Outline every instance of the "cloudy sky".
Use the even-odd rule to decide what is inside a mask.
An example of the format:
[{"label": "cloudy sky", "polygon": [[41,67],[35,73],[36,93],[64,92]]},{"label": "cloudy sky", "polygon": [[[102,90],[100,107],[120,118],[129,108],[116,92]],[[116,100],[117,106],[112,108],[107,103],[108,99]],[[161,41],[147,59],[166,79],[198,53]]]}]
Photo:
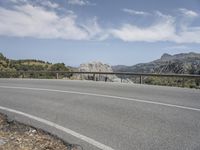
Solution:
[{"label": "cloudy sky", "polygon": [[158,58],[164,53],[168,53],[172,54],[192,51],[200,53],[200,0],[0,0],[0,52],[9,57],[15,59],[23,59],[27,58],[40,59],[52,62],[63,62],[67,65],[78,66],[80,63],[92,61],[101,61],[113,65],[119,64],[130,65],[142,62],[147,62]]}]

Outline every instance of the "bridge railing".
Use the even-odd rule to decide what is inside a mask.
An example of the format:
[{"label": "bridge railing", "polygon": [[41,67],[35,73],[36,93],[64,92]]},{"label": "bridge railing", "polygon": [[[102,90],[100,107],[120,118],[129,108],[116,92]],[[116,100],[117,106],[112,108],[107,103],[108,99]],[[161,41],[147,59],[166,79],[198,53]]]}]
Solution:
[{"label": "bridge railing", "polygon": [[[91,79],[96,80],[97,75],[115,75],[119,78],[121,78],[121,82],[123,82],[123,79],[128,76],[140,77],[139,78],[139,83],[142,84],[145,77],[155,77],[164,78],[162,77],[171,78],[181,78],[183,86],[184,86],[185,79],[195,79],[200,80],[200,75],[184,74],[166,74],[148,73],[142,73],[124,72],[89,72],[71,71],[0,71],[0,77],[10,78],[9,77],[19,77],[19,74],[21,78],[26,78],[27,76],[25,75],[30,74],[50,74],[52,78],[53,75],[55,77],[53,78],[59,79],[61,74],[62,75],[71,76],[76,74],[81,76],[82,75],[86,74],[88,75],[92,75],[93,78]],[[4,76],[1,75],[4,74]],[[37,76],[34,77],[37,78]],[[13,73],[13,76],[12,75]]]}]

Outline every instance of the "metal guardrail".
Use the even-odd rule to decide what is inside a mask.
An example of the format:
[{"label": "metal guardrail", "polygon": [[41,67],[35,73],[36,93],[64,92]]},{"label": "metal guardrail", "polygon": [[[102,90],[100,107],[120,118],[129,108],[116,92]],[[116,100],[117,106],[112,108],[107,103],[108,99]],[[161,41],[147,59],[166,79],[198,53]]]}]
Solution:
[{"label": "metal guardrail", "polygon": [[149,76],[154,77],[175,77],[182,78],[182,83],[184,88],[185,82],[185,78],[200,79],[200,75],[183,74],[159,74],[153,73],[155,74],[151,73],[141,73],[125,72],[70,72],[73,74],[93,74],[93,78],[95,81],[95,75],[116,75],[120,76],[121,80],[121,83],[125,75],[126,76],[138,76],[140,78],[140,82],[138,83],[142,84],[143,82],[143,77],[151,77]]},{"label": "metal guardrail", "polygon": [[200,78],[200,75],[186,74],[165,74],[149,73],[141,73],[125,72],[88,72],[72,71],[0,71],[0,73],[57,73],[74,74],[96,74],[94,75],[98,74],[111,75],[125,75],[142,76],[149,76],[166,77],[177,77],[194,78]]},{"label": "metal guardrail", "polygon": [[183,84],[184,86],[184,80],[187,78],[196,79],[200,79],[200,75],[183,74],[164,74],[148,73],[141,73],[125,72],[88,72],[72,71],[71,72],[65,71],[0,71],[0,73],[16,73],[21,74],[25,76],[25,74],[30,73],[51,73],[55,74],[55,75],[57,79],[59,78],[59,74],[70,74],[68,75],[77,74],[81,74],[79,75],[85,74],[89,74],[93,75],[93,80],[95,80],[95,76],[98,75],[116,75],[120,78],[122,83],[122,79],[126,76],[138,76],[140,79],[140,84],[144,83],[143,82],[143,77],[173,77],[182,78]]}]

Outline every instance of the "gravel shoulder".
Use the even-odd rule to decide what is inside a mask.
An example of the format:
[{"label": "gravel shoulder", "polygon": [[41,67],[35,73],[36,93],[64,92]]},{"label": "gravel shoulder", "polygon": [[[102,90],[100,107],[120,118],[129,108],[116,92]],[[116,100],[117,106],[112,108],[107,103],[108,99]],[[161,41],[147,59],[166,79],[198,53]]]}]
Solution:
[{"label": "gravel shoulder", "polygon": [[25,125],[16,121],[8,121],[7,116],[3,114],[0,113],[0,150],[78,150],[79,148],[73,145],[69,144],[50,134],[39,129]]}]

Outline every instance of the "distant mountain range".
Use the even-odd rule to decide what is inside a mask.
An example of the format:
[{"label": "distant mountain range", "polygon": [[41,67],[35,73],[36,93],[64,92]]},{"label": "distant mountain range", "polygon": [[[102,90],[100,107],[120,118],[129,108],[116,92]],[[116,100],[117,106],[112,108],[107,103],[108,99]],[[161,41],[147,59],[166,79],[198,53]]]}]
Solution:
[{"label": "distant mountain range", "polygon": [[[14,60],[6,58],[3,54],[0,53],[0,78],[37,78],[54,79],[56,78],[65,79],[63,78],[72,79],[95,80],[117,82],[122,82],[118,76],[100,75],[96,76],[86,75],[75,75],[63,73],[59,73],[59,75],[52,71],[91,71],[114,72],[123,72],[146,73],[152,73],[175,74],[200,74],[200,54],[191,52],[189,53],[183,53],[174,55],[166,54],[162,54],[161,58],[148,63],[141,63],[136,65],[130,66],[119,65],[117,66],[110,66],[106,64],[100,62],[96,62],[81,64],[79,68],[74,68],[67,66],[63,63],[58,63],[54,64],[40,60],[29,59],[21,60]],[[177,86],[181,87],[183,86],[181,78],[169,78],[147,77],[143,77],[143,84],[163,85],[172,86]],[[200,89],[200,79],[184,79],[184,87],[196,88]],[[123,82],[132,83],[138,83],[140,78],[133,76],[127,76],[129,77],[124,77]],[[18,71],[20,71],[31,71],[24,73]],[[47,72],[36,72],[38,71],[49,71]]]},{"label": "distant mountain range", "polygon": [[[112,66],[109,71],[101,68],[103,67],[108,69],[108,65],[101,63],[94,63],[96,64],[91,66],[91,67],[93,71],[98,71],[99,70],[103,71],[116,72],[124,72],[145,73],[162,73],[166,74],[166,73],[187,74],[200,74],[200,54],[198,53],[191,52],[189,53],[183,53],[172,55],[166,53],[161,56],[161,58],[148,63],[142,63],[131,66],[126,66],[122,65]],[[28,59],[24,60],[14,60],[6,58],[1,52],[0,54],[0,71],[27,71],[31,70],[44,71],[66,71],[73,70],[78,71],[79,69],[78,68],[66,67],[64,63],[60,63],[54,64],[47,62],[46,62],[39,60]],[[97,70],[94,70],[94,65],[96,69]]]},{"label": "distant mountain range", "polygon": [[126,72],[145,73],[165,73],[186,74],[200,74],[200,54],[198,53],[191,52],[189,53],[183,53],[172,55],[166,53],[161,56],[161,58],[148,63],[142,63],[131,66],[126,66],[122,65],[112,66],[113,71],[116,72]]}]

